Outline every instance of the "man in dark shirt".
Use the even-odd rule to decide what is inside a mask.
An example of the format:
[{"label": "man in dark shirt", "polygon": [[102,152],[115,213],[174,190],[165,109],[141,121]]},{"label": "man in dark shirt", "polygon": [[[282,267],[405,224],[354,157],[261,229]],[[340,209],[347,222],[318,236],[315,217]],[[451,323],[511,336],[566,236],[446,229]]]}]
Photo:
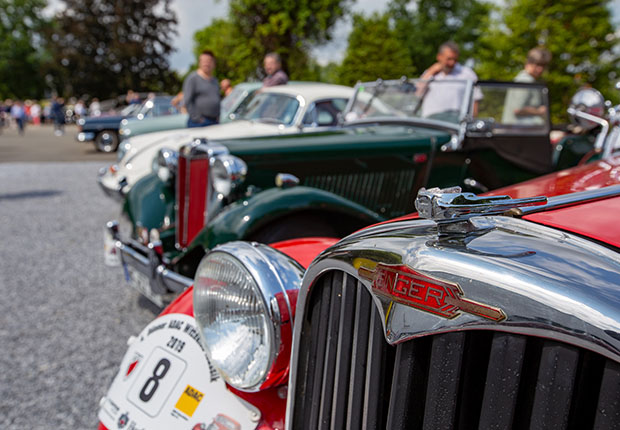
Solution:
[{"label": "man in dark shirt", "polygon": [[263,80],[263,87],[268,87],[285,84],[288,82],[288,77],[286,73],[281,69],[281,59],[278,53],[273,52],[267,54],[264,59],[264,68],[267,75]]},{"label": "man in dark shirt", "polygon": [[190,74],[185,80],[183,86],[183,97],[185,106],[189,115],[188,123],[188,127],[202,127],[218,123],[220,110],[220,89],[218,81],[214,76],[216,62],[214,54],[210,51],[206,50],[200,54],[198,62],[198,70]]}]

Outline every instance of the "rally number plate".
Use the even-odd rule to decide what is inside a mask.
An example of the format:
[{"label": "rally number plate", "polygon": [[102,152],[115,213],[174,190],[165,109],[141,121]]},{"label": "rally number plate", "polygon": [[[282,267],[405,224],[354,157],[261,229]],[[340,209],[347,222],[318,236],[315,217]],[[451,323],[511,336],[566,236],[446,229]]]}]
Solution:
[{"label": "rally number plate", "polygon": [[197,326],[194,318],[184,314],[167,314],[152,321],[130,345],[117,374],[105,397],[101,401],[98,415],[101,422],[107,429],[138,430],[202,429],[209,428],[243,430],[256,428],[261,414],[230,392],[216,370],[209,362],[202,347]]}]

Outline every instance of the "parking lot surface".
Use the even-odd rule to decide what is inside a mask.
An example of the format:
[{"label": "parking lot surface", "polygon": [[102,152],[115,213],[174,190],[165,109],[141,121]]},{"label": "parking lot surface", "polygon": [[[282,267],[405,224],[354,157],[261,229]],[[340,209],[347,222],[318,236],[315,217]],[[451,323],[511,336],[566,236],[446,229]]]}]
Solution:
[{"label": "parking lot surface", "polygon": [[[98,404],[115,374],[126,347],[127,338],[138,333],[154,316],[153,310],[138,302],[138,295],[126,286],[120,269],[104,267],[102,238],[104,222],[118,215],[120,208],[99,190],[95,180],[97,170],[114,159],[114,155],[95,153],[69,154],[64,161],[40,162],[47,154],[60,153],[70,145],[67,136],[55,138],[50,127],[47,141],[50,147],[45,147],[43,129],[36,135],[27,129],[25,136],[10,136],[6,129],[0,139],[0,330],[0,430],[43,429],[96,429]],[[71,140],[72,150],[86,149],[87,145]],[[92,157],[99,161],[81,161]]]}]

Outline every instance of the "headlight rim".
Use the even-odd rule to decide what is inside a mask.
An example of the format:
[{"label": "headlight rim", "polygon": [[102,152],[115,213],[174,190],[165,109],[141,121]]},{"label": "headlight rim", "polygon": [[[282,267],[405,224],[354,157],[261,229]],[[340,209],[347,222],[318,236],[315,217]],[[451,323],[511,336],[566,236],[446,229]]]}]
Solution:
[{"label": "headlight rim", "polygon": [[[194,298],[197,293],[197,280],[200,274],[200,268],[205,260],[217,252],[235,260],[250,274],[258,291],[254,291],[262,301],[267,314],[267,319],[270,323],[273,344],[269,348],[269,361],[259,380],[252,385],[242,386],[232,383],[225,377],[224,372],[220,372],[228,384],[239,390],[247,392],[256,392],[284,382],[284,375],[288,373],[288,368],[292,343],[293,321],[295,306],[291,301],[289,296],[291,292],[299,290],[305,269],[292,258],[266,245],[253,242],[243,242],[239,241],[219,245],[203,258],[196,273],[194,288]],[[197,303],[194,299],[194,313],[202,341],[206,347],[207,354],[210,358],[210,349],[206,343],[203,333],[203,325],[199,320],[200,312],[196,309]]]},{"label": "headlight rim", "polygon": [[[210,164],[211,164],[209,171],[211,186],[216,193],[227,197],[234,193],[245,181],[247,173],[247,164],[240,158],[230,154],[225,153],[213,157]],[[222,169],[225,172],[226,180],[216,176]],[[227,185],[223,186],[221,184],[225,180]]]}]

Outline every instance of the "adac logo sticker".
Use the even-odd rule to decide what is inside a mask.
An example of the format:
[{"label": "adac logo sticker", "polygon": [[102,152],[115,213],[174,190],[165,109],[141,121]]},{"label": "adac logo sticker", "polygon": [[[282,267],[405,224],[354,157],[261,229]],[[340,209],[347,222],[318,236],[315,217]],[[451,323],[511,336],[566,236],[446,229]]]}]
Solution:
[{"label": "adac logo sticker", "polygon": [[435,279],[420,273],[405,265],[393,265],[377,264],[374,269],[362,266],[357,270],[360,276],[372,282],[373,292],[396,302],[446,318],[451,319],[464,312],[476,315],[498,322],[506,318],[505,313],[499,308],[476,302],[463,297],[464,293],[458,284]]},{"label": "adac logo sticker", "polygon": [[204,394],[191,386],[187,385],[186,389],[184,390],[176,404],[175,408],[189,417],[191,417],[200,403],[204,395]]}]

